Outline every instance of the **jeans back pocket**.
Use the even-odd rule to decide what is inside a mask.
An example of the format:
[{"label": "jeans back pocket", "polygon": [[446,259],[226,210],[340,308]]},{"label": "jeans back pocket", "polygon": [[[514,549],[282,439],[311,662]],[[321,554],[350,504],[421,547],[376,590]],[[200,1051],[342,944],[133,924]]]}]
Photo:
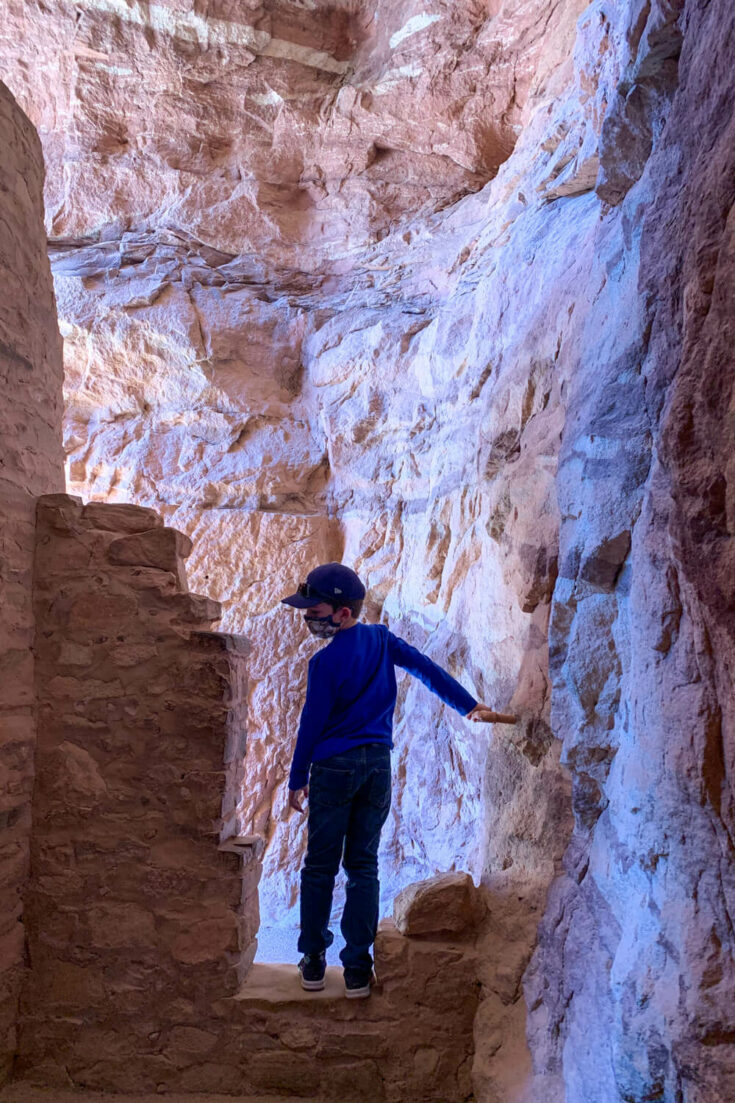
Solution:
[{"label": "jeans back pocket", "polygon": [[309,785],[309,801],[312,806],[316,804],[335,807],[349,803],[353,797],[355,772],[352,768],[339,768],[318,763],[313,763],[311,770]]}]

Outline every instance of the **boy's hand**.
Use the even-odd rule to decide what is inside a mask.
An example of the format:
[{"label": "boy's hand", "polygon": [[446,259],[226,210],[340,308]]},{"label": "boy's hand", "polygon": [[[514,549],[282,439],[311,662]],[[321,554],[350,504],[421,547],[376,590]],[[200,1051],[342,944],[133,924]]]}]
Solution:
[{"label": "boy's hand", "polygon": [[308,801],[309,790],[308,785],[302,789],[298,790],[289,790],[289,807],[303,814],[305,811],[301,801],[307,799]]},{"label": "boy's hand", "polygon": [[517,719],[516,715],[497,712],[482,703],[478,703],[467,715],[467,718],[475,722],[499,723],[512,724],[516,723]]}]

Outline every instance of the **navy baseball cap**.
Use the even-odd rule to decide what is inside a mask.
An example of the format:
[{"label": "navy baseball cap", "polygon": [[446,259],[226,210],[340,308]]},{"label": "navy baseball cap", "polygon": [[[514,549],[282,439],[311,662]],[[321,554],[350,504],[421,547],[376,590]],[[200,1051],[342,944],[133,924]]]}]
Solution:
[{"label": "navy baseball cap", "polygon": [[364,599],[366,591],[357,574],[349,568],[339,563],[333,562],[319,566],[308,573],[305,583],[300,585],[296,593],[282,599],[282,603],[300,609],[312,607],[322,602],[348,602]]}]

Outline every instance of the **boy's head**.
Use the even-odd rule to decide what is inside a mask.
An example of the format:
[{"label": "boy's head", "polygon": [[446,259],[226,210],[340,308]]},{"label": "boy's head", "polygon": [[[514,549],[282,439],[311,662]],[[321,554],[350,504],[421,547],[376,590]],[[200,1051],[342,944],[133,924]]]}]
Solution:
[{"label": "boy's head", "polygon": [[317,567],[308,574],[305,583],[301,584],[295,594],[282,599],[283,603],[298,609],[306,610],[304,619],[312,633],[322,638],[329,638],[345,626],[351,623],[359,616],[366,591],[357,574],[346,566],[334,562]]}]

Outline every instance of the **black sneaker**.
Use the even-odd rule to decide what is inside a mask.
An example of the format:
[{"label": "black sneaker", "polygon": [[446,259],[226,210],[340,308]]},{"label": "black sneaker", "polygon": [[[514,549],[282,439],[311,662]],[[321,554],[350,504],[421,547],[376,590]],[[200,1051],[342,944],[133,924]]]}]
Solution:
[{"label": "black sneaker", "polygon": [[325,988],[326,953],[322,952],[317,955],[304,955],[298,965],[302,988],[308,991],[317,991]]},{"label": "black sneaker", "polygon": [[355,999],[366,998],[370,996],[371,989],[371,985],[373,978],[372,970],[365,970],[346,968],[344,970],[345,994],[348,999]]}]

